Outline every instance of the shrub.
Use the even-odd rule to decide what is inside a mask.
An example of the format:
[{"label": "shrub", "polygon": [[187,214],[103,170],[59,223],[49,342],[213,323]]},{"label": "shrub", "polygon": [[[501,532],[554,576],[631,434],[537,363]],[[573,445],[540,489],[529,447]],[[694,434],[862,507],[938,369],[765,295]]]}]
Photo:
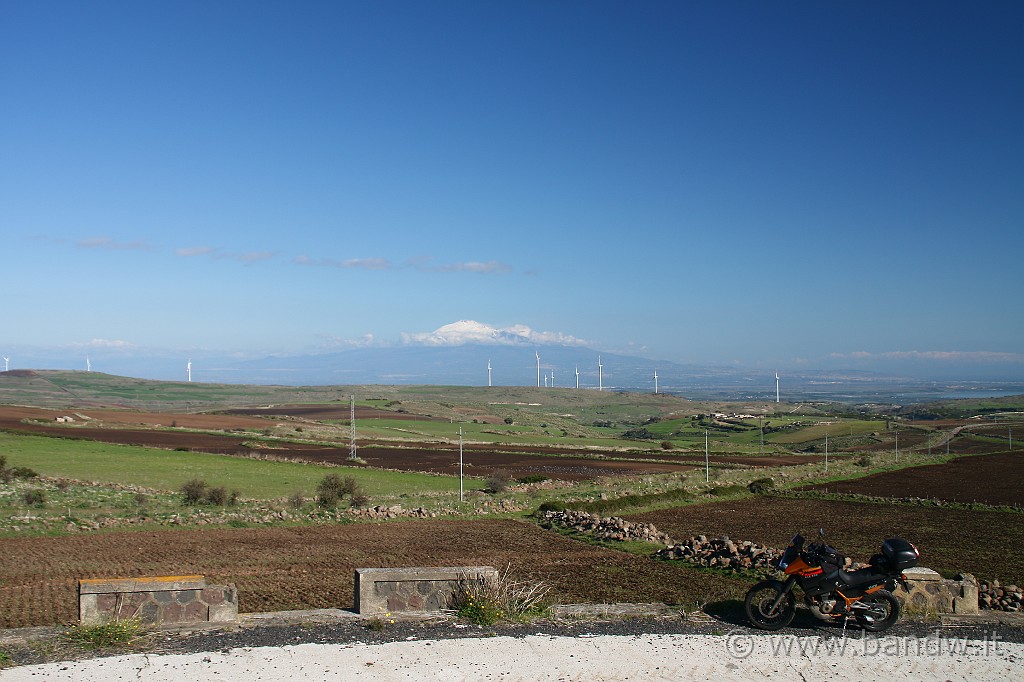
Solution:
[{"label": "shrub", "polygon": [[185,483],[179,490],[183,496],[183,503],[187,505],[195,505],[199,504],[205,499],[208,487],[207,483],[201,479],[195,478]]},{"label": "shrub", "polygon": [[301,509],[304,506],[306,501],[301,490],[296,490],[288,499],[288,506],[295,510]]},{"label": "shrub", "polygon": [[506,417],[503,422],[507,425],[512,425],[514,424],[514,420],[510,417]]},{"label": "shrub", "polygon": [[71,485],[71,481],[61,478],[63,479],[59,479],[55,482],[55,486],[59,491],[63,492],[69,489]]},{"label": "shrub", "polygon": [[512,479],[506,471],[496,470],[486,479],[485,488],[486,491],[493,494],[499,494],[506,491]]},{"label": "shrub", "polygon": [[490,583],[477,579],[465,578],[461,580],[453,593],[451,606],[459,617],[465,618],[478,625],[491,625],[501,620],[520,622],[527,621],[534,617],[543,615],[547,608],[545,598],[550,588],[545,583],[519,579],[512,576],[510,566],[499,572],[496,582]]},{"label": "shrub", "polygon": [[733,495],[745,492],[747,492],[747,488],[741,485],[728,485],[724,486],[717,486],[713,487],[708,491],[710,495],[719,496],[724,496]]},{"label": "shrub", "polygon": [[38,477],[38,473],[33,469],[26,467],[14,467],[10,469],[12,478],[28,479]]},{"label": "shrub", "polygon": [[674,445],[671,441],[667,440],[661,442],[661,448],[664,450],[670,450],[674,449]]},{"label": "shrub", "polygon": [[7,457],[0,454],[0,482],[8,483],[17,478],[21,478],[25,479],[38,477],[38,474],[33,470],[26,467],[7,467]]},{"label": "shrub", "polygon": [[352,497],[359,496],[365,497],[358,483],[354,477],[348,476],[343,479],[336,474],[328,474],[319,482],[317,490],[317,505],[326,508],[333,508],[337,506],[343,497],[347,495]]},{"label": "shrub", "polygon": [[621,437],[625,439],[638,440],[649,440],[654,438],[654,434],[645,428],[634,428],[626,431],[621,434]]},{"label": "shrub", "polygon": [[22,500],[26,505],[38,507],[44,507],[46,504],[46,495],[44,489],[31,489],[24,492],[22,496]]},{"label": "shrub", "polygon": [[772,493],[775,489],[775,485],[772,478],[760,478],[750,482],[747,487],[748,491],[754,494],[763,495]]},{"label": "shrub", "polygon": [[857,466],[867,468],[873,466],[873,458],[867,455],[863,455],[856,461],[853,463]]},{"label": "shrub", "polygon": [[149,499],[148,495],[140,492],[136,492],[133,497],[135,503],[139,505],[144,505],[148,503]]},{"label": "shrub", "polygon": [[209,488],[206,492],[204,498],[207,503],[218,506],[226,506],[229,500],[229,495],[226,487],[220,486],[221,487]]},{"label": "shrub", "polygon": [[536,512],[537,517],[549,512],[563,512],[568,508],[563,502],[557,501],[544,501],[538,508]]},{"label": "shrub", "polygon": [[549,478],[542,474],[531,474],[516,480],[521,483],[525,484],[538,483],[543,482],[549,480]]},{"label": "shrub", "polygon": [[363,508],[369,506],[370,498],[364,493],[357,489],[352,495],[350,499],[350,506],[356,508]]}]

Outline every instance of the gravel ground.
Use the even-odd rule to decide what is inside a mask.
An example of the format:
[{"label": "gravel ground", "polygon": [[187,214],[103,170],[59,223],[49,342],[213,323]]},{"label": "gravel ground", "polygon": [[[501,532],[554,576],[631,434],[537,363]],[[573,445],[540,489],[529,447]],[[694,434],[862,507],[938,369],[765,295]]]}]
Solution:
[{"label": "gravel ground", "polygon": [[[30,641],[8,635],[6,641],[0,638],[0,649],[9,659],[7,665],[27,665],[135,653],[162,654],[188,654],[268,647],[282,647],[305,644],[346,645],[500,637],[521,638],[540,636],[567,638],[586,638],[600,636],[637,637],[648,635],[691,635],[747,637],[792,636],[828,639],[843,637],[842,627],[818,621],[802,608],[792,626],[773,633],[766,633],[748,627],[740,610],[717,616],[698,613],[673,617],[629,617],[540,620],[525,624],[503,624],[480,626],[445,617],[422,620],[395,619],[395,623],[351,617],[327,623],[303,622],[266,622],[199,631],[170,631],[147,633],[131,645],[108,649],[88,650],[66,643],[57,629],[41,629]],[[903,618],[885,634],[899,638],[953,637],[984,641],[996,638],[1001,642],[1024,644],[1024,624],[969,623],[950,625]],[[848,638],[861,638],[865,634],[852,625],[845,631]]]}]

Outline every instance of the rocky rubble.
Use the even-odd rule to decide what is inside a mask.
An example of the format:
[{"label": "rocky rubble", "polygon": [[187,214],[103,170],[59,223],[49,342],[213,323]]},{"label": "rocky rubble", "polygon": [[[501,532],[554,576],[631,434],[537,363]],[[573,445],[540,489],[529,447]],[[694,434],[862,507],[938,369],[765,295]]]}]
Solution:
[{"label": "rocky rubble", "polygon": [[652,524],[633,522],[617,517],[605,517],[580,511],[565,510],[545,512],[541,519],[546,525],[556,525],[592,535],[597,538],[621,541],[641,541],[669,545],[674,541],[666,534],[661,532]]},{"label": "rocky rubble", "polygon": [[726,536],[716,539],[710,539],[703,535],[689,538],[683,543],[672,545],[656,553],[657,557],[662,559],[683,560],[705,567],[723,568],[738,571],[755,569],[766,571],[773,570],[772,562],[777,562],[783,551],[748,541],[734,542]]},{"label": "rocky rubble", "polygon": [[979,587],[979,607],[983,609],[998,610],[1012,612],[1020,612],[1022,604],[1022,589],[1016,585],[1002,586],[999,580],[993,580],[989,582],[980,582]]}]

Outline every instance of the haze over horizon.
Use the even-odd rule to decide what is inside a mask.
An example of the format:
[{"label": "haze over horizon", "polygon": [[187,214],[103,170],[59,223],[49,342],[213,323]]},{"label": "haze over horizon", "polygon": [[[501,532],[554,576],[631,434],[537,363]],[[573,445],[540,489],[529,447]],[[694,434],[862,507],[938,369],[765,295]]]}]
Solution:
[{"label": "haze over horizon", "polygon": [[102,4],[7,2],[0,25],[0,78],[6,94],[0,129],[0,203],[4,253],[0,353],[21,368],[33,357],[68,358],[65,367],[84,367],[84,357],[303,355],[355,348],[509,342],[568,345],[680,363],[779,369],[856,369],[918,376],[1024,380],[1024,316],[1017,310],[1024,221],[1023,4],[1014,2],[794,3],[559,2],[473,3],[456,1],[137,3],[113,0]]}]

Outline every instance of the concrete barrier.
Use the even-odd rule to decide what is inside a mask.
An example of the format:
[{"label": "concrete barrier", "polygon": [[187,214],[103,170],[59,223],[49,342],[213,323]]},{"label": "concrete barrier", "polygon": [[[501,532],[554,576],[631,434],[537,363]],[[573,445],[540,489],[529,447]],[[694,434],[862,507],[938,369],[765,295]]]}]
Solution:
[{"label": "concrete barrier", "polygon": [[953,580],[945,579],[934,570],[922,567],[915,567],[904,571],[910,591],[906,591],[899,585],[894,594],[910,614],[979,614],[979,605],[978,582],[972,574],[962,574]]},{"label": "concrete barrier", "polygon": [[449,608],[452,595],[462,580],[477,580],[494,585],[497,581],[497,570],[492,567],[471,566],[464,567],[359,568],[355,570],[355,611],[361,615],[418,611],[437,611]]},{"label": "concrete barrier", "polygon": [[233,585],[207,585],[204,575],[190,575],[117,579],[79,579],[79,618],[82,625],[99,625],[115,620],[123,620],[138,617],[145,625],[164,625],[237,621],[238,615],[237,591]]}]

